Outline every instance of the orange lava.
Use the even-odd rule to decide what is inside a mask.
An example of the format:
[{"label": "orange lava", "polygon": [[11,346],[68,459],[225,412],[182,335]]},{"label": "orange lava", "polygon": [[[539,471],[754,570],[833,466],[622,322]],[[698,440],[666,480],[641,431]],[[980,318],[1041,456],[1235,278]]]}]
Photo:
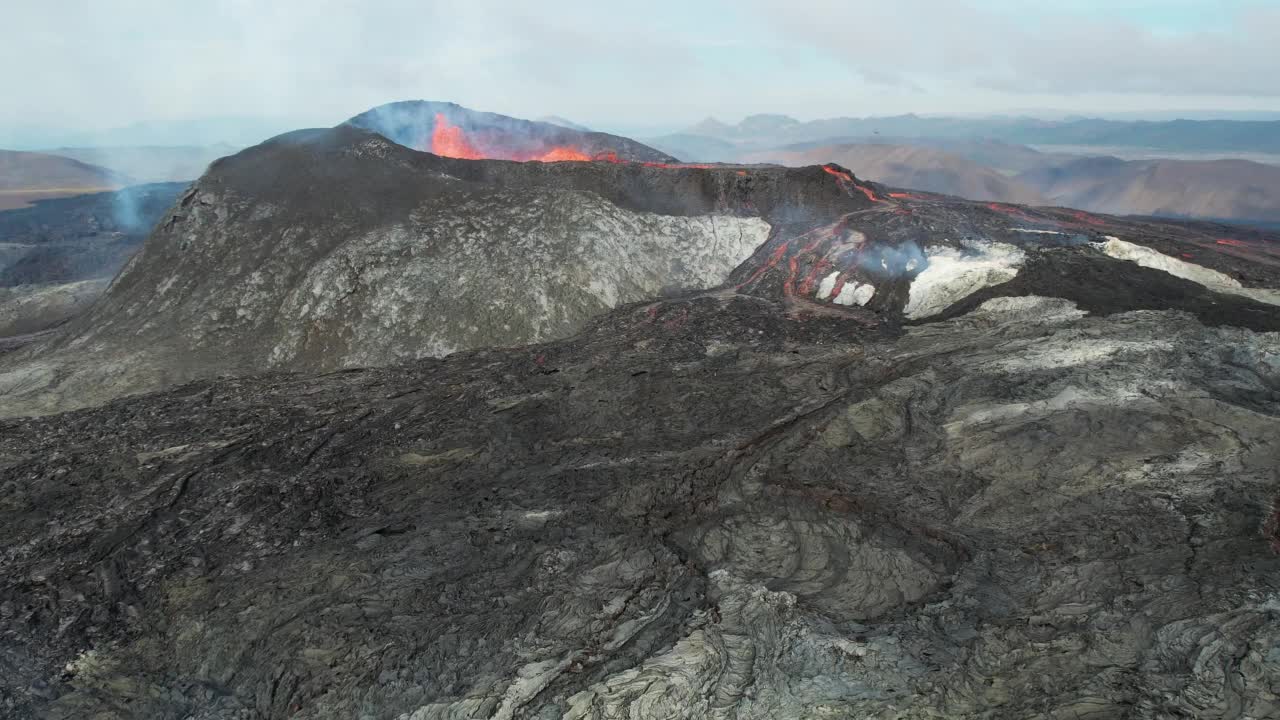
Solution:
[{"label": "orange lava", "polygon": [[872,190],[855,183],[850,173],[841,171],[829,165],[823,165],[822,169],[829,174],[837,178],[837,181],[842,181],[848,183],[855,189],[862,193],[872,202],[881,202],[881,199],[876,196]]},{"label": "orange lava", "polygon": [[758,268],[748,279],[736,286],[739,290],[748,285],[752,284],[767,272],[776,266],[784,255],[795,238],[781,242],[778,246],[772,253],[767,261]]},{"label": "orange lava", "polygon": [[821,167],[827,173],[832,175],[841,180],[848,182],[853,182],[852,178],[850,174],[845,172],[840,171],[829,165],[825,165]]},{"label": "orange lava", "polygon": [[813,265],[810,271],[801,283],[798,291],[800,295],[808,295],[814,292],[814,285],[817,281],[819,275],[832,267],[831,262],[825,257],[821,257]]},{"label": "orange lava", "polygon": [[788,276],[784,282],[783,289],[784,295],[791,296],[795,294],[795,285],[799,270],[798,264],[801,257],[812,254],[821,243],[828,238],[818,235],[814,240],[804,247],[797,253],[791,256],[788,263]]},{"label": "orange lava", "polygon": [[1030,215],[1022,209],[1014,206],[1005,205],[998,203],[992,202],[984,204],[988,209],[1013,217],[1025,222],[1036,223],[1041,223],[1045,222],[1040,219]]},{"label": "orange lava", "polygon": [[[467,160],[495,159],[525,162],[529,161],[544,162],[585,162],[590,161],[616,163],[628,163],[615,151],[605,151],[590,155],[577,147],[569,146],[556,146],[546,150],[524,151],[504,147],[483,149],[460,127],[454,125],[441,113],[437,113],[429,151],[440,156]],[[643,167],[710,169],[718,167],[714,164],[700,163],[678,163],[642,162]],[[747,175],[746,171],[739,171],[739,175]]]},{"label": "orange lava", "polygon": [[431,153],[445,157],[474,160],[481,159],[497,159],[521,161],[553,162],[598,160],[612,162],[621,162],[615,152],[601,153],[594,158],[581,150],[571,146],[557,146],[545,151],[521,152],[504,148],[487,152],[479,148],[467,135],[463,129],[450,123],[442,113],[437,113],[431,140]]},{"label": "orange lava", "polygon": [[1221,245],[1237,247],[1248,247],[1248,243],[1239,240],[1231,239],[1224,239],[1215,240],[1216,244]]},{"label": "orange lava", "polygon": [[858,185],[853,186],[861,192],[872,202],[880,202],[881,200],[875,195],[873,191],[868,188]]},{"label": "orange lava", "polygon": [[437,113],[435,120],[435,126],[432,133],[431,152],[439,156],[463,159],[484,159],[486,156],[471,144],[462,129],[449,123],[442,113]]},{"label": "orange lava", "polygon": [[908,192],[892,192],[888,193],[889,197],[896,199],[926,199],[922,196]]},{"label": "orange lava", "polygon": [[574,161],[590,161],[592,158],[586,154],[572,147],[557,147],[538,157],[532,159],[543,162]]},{"label": "orange lava", "polygon": [[1105,226],[1108,224],[1101,219],[1079,210],[1075,210],[1070,213],[1076,220],[1090,225],[1099,226]]}]

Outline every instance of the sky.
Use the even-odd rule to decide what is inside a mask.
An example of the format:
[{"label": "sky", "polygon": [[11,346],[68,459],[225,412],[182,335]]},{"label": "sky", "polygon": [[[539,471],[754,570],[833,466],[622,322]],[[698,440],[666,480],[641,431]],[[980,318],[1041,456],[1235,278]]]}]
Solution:
[{"label": "sky", "polygon": [[451,100],[473,108],[525,117],[557,115],[601,129],[666,131],[712,116],[732,123],[752,113],[785,113],[801,119],[917,113],[958,114],[1061,111],[1085,115],[1176,110],[1280,111],[1280,0],[716,0],[543,0],[532,2],[485,0],[202,0],[196,3],[148,0],[7,0],[3,15],[8,28],[0,59],[9,70],[0,111],[0,148],[7,139],[84,136],[123,126],[200,127],[213,134],[221,125],[328,126],[381,103],[405,99]]}]

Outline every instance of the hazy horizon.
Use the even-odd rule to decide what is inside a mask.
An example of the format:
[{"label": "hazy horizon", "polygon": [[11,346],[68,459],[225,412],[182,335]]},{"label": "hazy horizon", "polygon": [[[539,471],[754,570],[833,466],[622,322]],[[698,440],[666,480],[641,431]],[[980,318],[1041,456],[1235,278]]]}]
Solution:
[{"label": "hazy horizon", "polygon": [[329,126],[378,104],[408,99],[450,100],[472,108],[529,118],[556,114],[591,127],[648,132],[679,129],[711,115],[730,123],[753,113],[784,113],[800,119],[902,115],[1026,114],[1025,107],[1079,116],[1280,113],[1279,61],[1269,42],[1280,33],[1280,7],[1252,0],[1064,0],[1049,8],[1030,8],[1013,0],[924,0],[896,4],[815,0],[680,3],[664,0],[638,7],[603,7],[581,0],[460,7],[446,2],[279,2],[267,4],[217,0],[190,7],[144,0],[104,5],[80,0],[20,1],[7,13],[16,32],[0,50],[9,67],[39,66],[39,71],[11,77],[0,119],[0,146],[91,139],[133,126],[174,127],[237,118],[250,134],[303,126]]},{"label": "hazy horizon", "polygon": [[[197,146],[225,145],[234,148],[254,144],[275,135],[297,129],[334,126],[369,108],[361,108],[329,122],[306,122],[302,119],[241,117],[217,117],[161,122],[140,122],[95,131],[60,127],[0,127],[0,149],[27,151],[50,150],[80,147]],[[567,120],[587,126],[593,130],[640,138],[683,132],[702,120],[710,118],[734,125],[753,115],[786,115],[803,122],[838,118],[865,119],[887,118],[913,114],[923,117],[973,119],[1011,117],[1056,121],[1079,119],[1097,119],[1121,121],[1218,120],[1243,121],[1280,121],[1280,111],[1163,111],[1083,114],[1051,109],[1037,110],[1032,109],[984,113],[904,113],[893,115],[798,117],[782,110],[741,116],[713,115],[683,123],[647,124],[643,122],[597,124],[553,113],[524,117],[528,119],[540,119],[554,114]],[[491,111],[482,106],[472,110]]]}]

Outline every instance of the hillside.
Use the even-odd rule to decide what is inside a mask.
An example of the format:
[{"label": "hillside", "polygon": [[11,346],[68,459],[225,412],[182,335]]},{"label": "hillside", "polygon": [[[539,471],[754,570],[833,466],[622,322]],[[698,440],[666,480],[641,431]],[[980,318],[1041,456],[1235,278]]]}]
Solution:
[{"label": "hillside", "polygon": [[1100,212],[1213,218],[1246,221],[1280,222],[1280,167],[1241,160],[1194,161],[1176,160],[1125,161],[1114,158],[1087,158],[1062,165],[1034,170],[1018,175],[1016,181],[1040,192],[1054,204]]},{"label": "hillside", "polygon": [[754,115],[732,126],[710,118],[689,129],[688,133],[775,147],[800,142],[830,142],[834,138],[882,136],[909,138],[990,138],[1010,143],[1044,145],[1144,147],[1175,152],[1198,151],[1280,153],[1280,120],[1200,120],[1130,121],[1081,118],[1064,120],[1041,120],[1036,118],[999,116],[983,117],[924,116],[908,114],[896,116],[854,118],[840,117],[801,121],[781,115]]},{"label": "hillside", "polygon": [[925,147],[879,144],[843,144],[815,147],[803,150],[780,150],[746,153],[740,156],[742,163],[775,163],[790,166],[801,166],[833,162],[849,168],[858,176],[889,185],[973,199],[1024,204],[1045,204],[1045,198],[1034,189],[959,155]]},{"label": "hillside", "polygon": [[42,153],[0,150],[0,210],[24,207],[37,200],[77,195],[114,189],[129,184],[130,179],[120,173],[73,159]]}]

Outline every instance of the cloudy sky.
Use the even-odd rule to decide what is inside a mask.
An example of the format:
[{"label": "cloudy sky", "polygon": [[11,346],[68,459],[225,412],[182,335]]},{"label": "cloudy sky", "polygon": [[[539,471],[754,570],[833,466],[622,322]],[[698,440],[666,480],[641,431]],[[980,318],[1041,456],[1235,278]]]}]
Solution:
[{"label": "cloudy sky", "polygon": [[8,29],[0,58],[9,70],[0,116],[0,133],[18,127],[94,129],[215,117],[263,117],[289,125],[330,125],[378,103],[411,98],[453,100],[472,107],[528,117],[556,114],[603,128],[677,127],[713,115],[730,122],[756,112],[783,112],[803,119],[904,113],[977,113],[1056,109],[1084,113],[1203,109],[1280,111],[1280,0],[826,0],[649,0],[638,2],[587,0],[350,0],[7,0],[3,14]]}]

